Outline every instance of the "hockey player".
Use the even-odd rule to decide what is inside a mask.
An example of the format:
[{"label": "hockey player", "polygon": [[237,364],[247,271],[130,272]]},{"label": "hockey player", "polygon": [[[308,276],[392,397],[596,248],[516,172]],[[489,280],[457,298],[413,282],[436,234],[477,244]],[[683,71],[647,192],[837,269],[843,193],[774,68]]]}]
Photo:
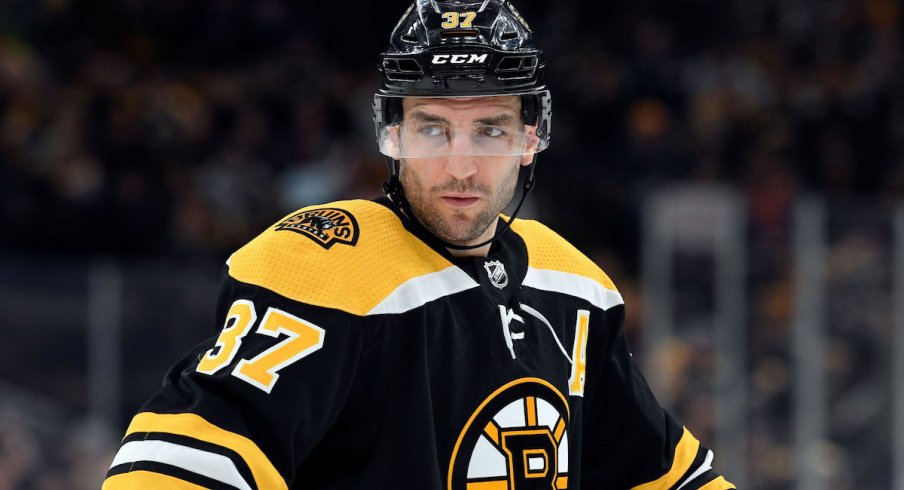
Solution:
[{"label": "hockey player", "polygon": [[658,405],[633,360],[622,329],[624,305],[613,283],[594,263],[541,223],[500,215],[522,181],[520,203],[533,185],[535,156],[550,143],[551,98],[543,83],[544,61],[525,22],[507,0],[463,1],[417,0],[397,24],[380,65],[382,84],[373,101],[377,140],[390,165],[385,198],[375,201],[350,200],[309,207],[289,214],[235,253],[227,261],[217,313],[219,331],[170,369],[162,388],[131,421],[103,488],[374,489],[528,490],[533,489],[718,489],[735,488],[711,468],[712,454]]}]

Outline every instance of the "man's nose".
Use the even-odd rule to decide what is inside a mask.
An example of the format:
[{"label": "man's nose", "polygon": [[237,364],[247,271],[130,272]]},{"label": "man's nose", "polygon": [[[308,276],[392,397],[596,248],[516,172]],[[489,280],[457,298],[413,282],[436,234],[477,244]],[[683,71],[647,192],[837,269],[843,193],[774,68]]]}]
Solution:
[{"label": "man's nose", "polygon": [[477,172],[477,164],[475,156],[473,155],[474,149],[472,143],[466,135],[458,134],[453,134],[450,141],[451,149],[450,155],[446,162],[446,172],[451,176],[459,180],[465,179],[471,176]]}]

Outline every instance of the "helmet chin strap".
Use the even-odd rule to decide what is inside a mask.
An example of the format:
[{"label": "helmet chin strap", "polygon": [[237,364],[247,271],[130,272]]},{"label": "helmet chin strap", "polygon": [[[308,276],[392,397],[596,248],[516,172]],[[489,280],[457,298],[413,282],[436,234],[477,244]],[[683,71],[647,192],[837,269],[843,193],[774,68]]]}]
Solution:
[{"label": "helmet chin strap", "polygon": [[497,231],[490,239],[475,245],[459,245],[448,242],[437,236],[423,225],[415,216],[405,196],[400,180],[400,161],[387,156],[387,164],[389,168],[389,179],[382,184],[383,192],[412,224],[426,231],[447,248],[455,250],[471,250],[480,248],[490,244],[507,232],[518,214],[527,196],[535,185],[534,173],[536,161],[536,154],[527,168],[527,174],[523,183],[521,197],[509,220],[504,223],[502,229]]}]

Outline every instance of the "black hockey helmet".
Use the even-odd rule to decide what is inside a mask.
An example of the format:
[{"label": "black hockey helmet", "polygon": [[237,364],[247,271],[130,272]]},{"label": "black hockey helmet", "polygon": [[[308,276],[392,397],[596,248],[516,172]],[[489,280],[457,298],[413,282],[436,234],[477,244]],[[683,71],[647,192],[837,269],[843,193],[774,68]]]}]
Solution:
[{"label": "black hockey helmet", "polygon": [[548,147],[551,125],[551,99],[544,82],[545,64],[542,51],[533,46],[532,31],[511,3],[505,0],[416,0],[405,13],[391,34],[389,47],[380,57],[381,85],[374,98],[374,117],[378,142],[382,153],[389,155],[385,147],[386,128],[401,121],[401,97],[469,97],[511,95],[521,96],[522,118],[524,123],[535,127],[540,141],[535,151],[540,151]]}]

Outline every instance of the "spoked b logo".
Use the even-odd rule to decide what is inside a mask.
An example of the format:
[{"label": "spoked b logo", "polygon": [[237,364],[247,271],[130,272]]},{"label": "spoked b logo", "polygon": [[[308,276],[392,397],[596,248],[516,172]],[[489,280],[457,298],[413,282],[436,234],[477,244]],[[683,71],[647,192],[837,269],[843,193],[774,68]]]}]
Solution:
[{"label": "spoked b logo", "polygon": [[518,490],[560,490],[568,488],[568,433],[569,409],[565,397],[549,383],[539,378],[524,378],[509,383],[495,391],[479,406],[463,429],[453,451],[447,483],[449,490],[499,489]]}]

